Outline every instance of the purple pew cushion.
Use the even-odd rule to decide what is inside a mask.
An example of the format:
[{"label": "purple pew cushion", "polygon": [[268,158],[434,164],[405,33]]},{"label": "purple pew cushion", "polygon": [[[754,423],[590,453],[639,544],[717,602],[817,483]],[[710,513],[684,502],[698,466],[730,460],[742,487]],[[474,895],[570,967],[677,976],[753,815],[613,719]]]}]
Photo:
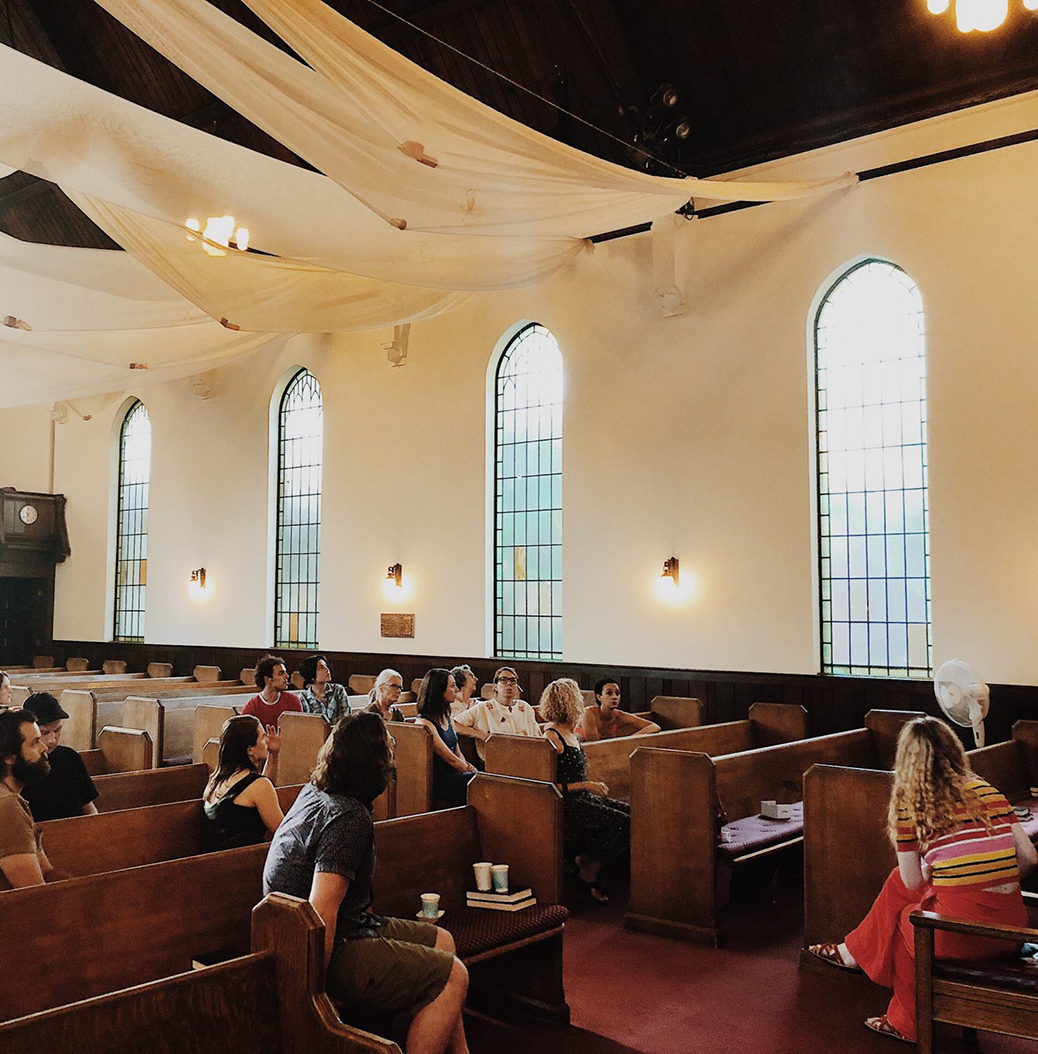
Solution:
[{"label": "purple pew cushion", "polygon": [[1014,807],[1021,806],[1025,806],[1029,808],[1031,812],[1031,817],[1026,820],[1016,817],[1022,826],[1024,831],[1033,842],[1038,838],[1038,798],[1026,798],[1014,803]]},{"label": "purple pew cushion", "polygon": [[725,824],[722,829],[722,840],[717,849],[724,858],[733,859],[744,854],[773,846],[803,835],[803,802],[793,804],[793,816],[787,820],[776,820],[755,816],[751,816]]},{"label": "purple pew cushion", "polygon": [[448,910],[439,924],[450,932],[455,940],[458,957],[463,959],[553,930],[564,924],[569,914],[564,905],[538,904],[518,911],[511,912],[463,907]]}]

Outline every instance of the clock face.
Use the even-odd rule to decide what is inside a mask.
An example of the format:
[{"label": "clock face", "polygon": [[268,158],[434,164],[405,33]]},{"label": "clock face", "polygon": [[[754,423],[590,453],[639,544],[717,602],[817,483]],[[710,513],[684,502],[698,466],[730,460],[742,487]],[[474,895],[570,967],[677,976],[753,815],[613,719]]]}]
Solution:
[{"label": "clock face", "polygon": [[30,504],[26,504],[21,507],[19,511],[19,519],[26,525],[31,525],[35,523],[38,517],[38,512],[36,508]]}]

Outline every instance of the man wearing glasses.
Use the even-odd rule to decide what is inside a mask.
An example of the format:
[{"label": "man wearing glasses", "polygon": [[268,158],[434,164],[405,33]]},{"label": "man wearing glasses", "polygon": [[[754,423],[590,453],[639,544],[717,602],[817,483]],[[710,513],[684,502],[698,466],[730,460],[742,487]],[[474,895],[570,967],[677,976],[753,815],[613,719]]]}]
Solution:
[{"label": "man wearing glasses", "polygon": [[533,706],[521,700],[517,672],[511,667],[501,667],[494,673],[494,697],[489,700],[481,700],[462,713],[453,718],[455,729],[459,735],[475,738],[477,751],[481,760],[485,761],[484,743],[492,733],[539,737],[541,733],[537,724]]}]

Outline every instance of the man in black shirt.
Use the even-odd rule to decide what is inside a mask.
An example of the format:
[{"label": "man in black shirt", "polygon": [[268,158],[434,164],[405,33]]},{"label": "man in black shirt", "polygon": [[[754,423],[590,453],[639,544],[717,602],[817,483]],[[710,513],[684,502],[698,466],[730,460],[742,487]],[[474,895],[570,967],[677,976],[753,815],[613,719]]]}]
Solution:
[{"label": "man in black shirt", "polygon": [[50,763],[50,772],[45,778],[24,788],[23,796],[29,804],[36,822],[98,813],[94,803],[98,793],[78,752],[60,744],[62,721],[69,717],[54,696],[48,693],[35,693],[26,700],[23,707],[35,715]]},{"label": "man in black shirt", "polygon": [[408,1054],[468,1054],[461,1014],[468,983],[466,967],[454,956],[455,946],[449,933],[428,922],[382,917],[371,913],[371,883],[375,865],[375,835],[370,803],[384,790],[392,772],[391,740],[381,716],[358,712],[341,718],[321,749],[310,782],[303,787],[272,839],[264,872],[264,892],[279,891],[309,900],[325,924],[326,989],[332,997],[387,1013],[410,1016],[406,1047]]}]

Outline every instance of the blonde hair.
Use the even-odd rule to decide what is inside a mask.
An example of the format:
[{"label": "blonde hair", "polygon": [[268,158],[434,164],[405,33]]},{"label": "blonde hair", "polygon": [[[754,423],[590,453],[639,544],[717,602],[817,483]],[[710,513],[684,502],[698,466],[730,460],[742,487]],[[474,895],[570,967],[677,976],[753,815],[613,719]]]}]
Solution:
[{"label": "blonde hair", "polygon": [[538,706],[541,719],[550,723],[565,723],[576,724],[584,710],[584,699],[578,684],[571,678],[560,678],[548,684],[541,695]]},{"label": "blonde hair", "polygon": [[954,827],[962,818],[961,807],[968,818],[982,823],[988,832],[992,830],[990,818],[977,792],[966,787],[966,781],[973,778],[962,743],[946,723],[934,717],[921,717],[904,724],[899,736],[895,764],[895,778],[888,811],[888,833],[896,849],[898,826],[911,825],[922,850],[942,832]]}]

